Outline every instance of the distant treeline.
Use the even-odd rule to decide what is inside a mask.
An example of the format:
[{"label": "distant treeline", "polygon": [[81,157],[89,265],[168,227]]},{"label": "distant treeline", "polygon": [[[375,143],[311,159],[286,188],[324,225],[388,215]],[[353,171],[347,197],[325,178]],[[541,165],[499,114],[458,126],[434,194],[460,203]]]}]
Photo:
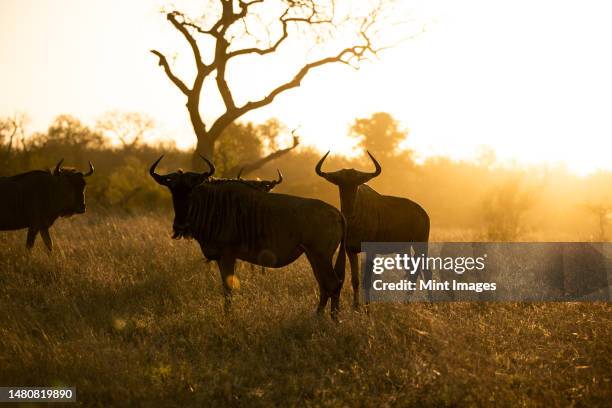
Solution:
[{"label": "distant treeline", "polygon": [[[486,152],[477,161],[460,162],[441,157],[431,158],[420,164],[415,163],[413,151],[398,149],[399,144],[409,136],[388,113],[377,113],[368,118],[356,119],[349,132],[359,140],[359,146],[372,152],[383,166],[382,175],[368,183],[380,193],[408,197],[420,203],[429,212],[432,222],[432,240],[482,240],[501,241],[524,240],[607,240],[612,233],[609,226],[612,216],[612,172],[600,172],[582,178],[562,168],[501,166],[492,152]],[[57,116],[46,132],[27,134],[22,116],[0,118],[0,177],[36,169],[51,168],[63,157],[65,165],[85,169],[90,159],[96,168],[95,176],[88,179],[87,202],[92,212],[114,212],[167,211],[171,208],[170,195],[148,177],[148,166],[163,153],[165,157],[159,168],[160,172],[191,168],[192,153],[179,150],[172,143],[147,141],[147,133],[156,129],[153,121],[142,114],[114,112],[105,116],[93,128],[68,115]],[[220,176],[236,177],[224,171],[250,162],[287,144],[288,130],[276,119],[263,124],[239,123],[232,124],[218,142],[214,161]],[[313,169],[322,154],[310,148],[300,146],[252,173],[249,178],[275,178],[278,167],[286,180],[274,191],[316,198],[338,205],[338,189],[316,175]],[[343,168],[371,169],[372,164],[364,154],[352,160],[332,153],[325,163],[325,170],[331,171]]]}]

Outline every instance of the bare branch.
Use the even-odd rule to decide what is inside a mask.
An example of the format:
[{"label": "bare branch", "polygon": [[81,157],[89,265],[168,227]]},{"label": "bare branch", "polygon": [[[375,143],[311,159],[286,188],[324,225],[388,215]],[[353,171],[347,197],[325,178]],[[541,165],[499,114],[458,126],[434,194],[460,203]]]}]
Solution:
[{"label": "bare branch", "polygon": [[239,14],[240,14],[240,19],[248,14],[248,8],[253,5],[255,4],[262,3],[265,1],[263,0],[254,0],[246,2],[244,1],[239,1],[239,6],[241,10]]},{"label": "bare branch", "polygon": [[[16,149],[16,143],[18,136],[25,137],[25,127],[27,120],[26,114],[16,113],[11,116],[4,118],[0,118],[0,150],[5,150],[6,156],[10,156],[14,146]],[[7,139],[5,147],[3,145]]]},{"label": "bare branch", "polygon": [[18,121],[17,116],[11,118],[10,121],[12,125],[12,131],[9,137],[9,140],[7,148],[7,155],[10,156],[13,144],[13,141],[21,126],[21,125]]},{"label": "bare branch", "polygon": [[[194,38],[186,27],[187,26],[193,27],[193,24],[187,24],[183,15],[183,14],[177,11],[175,11],[167,14],[167,18],[177,30],[181,32],[189,44],[193,52],[197,67],[199,72],[201,67],[205,65],[202,60],[201,55],[196,39]],[[180,17],[181,21],[178,20]]]},{"label": "bare branch", "polygon": [[227,82],[225,78],[226,60],[223,62],[217,61],[217,73],[216,80],[218,89],[224,103],[227,109],[230,110],[235,109],[235,103],[231,91]]},{"label": "bare branch", "polygon": [[241,9],[247,8],[252,5],[255,4],[259,3],[263,3],[264,0],[253,0],[251,1],[246,2],[244,1],[239,1],[239,6],[240,4]]},{"label": "bare branch", "polygon": [[105,114],[96,121],[96,130],[108,137],[119,141],[125,150],[133,149],[142,143],[146,135],[153,131],[155,127],[155,121],[147,115],[136,112],[110,111]]},{"label": "bare branch", "polygon": [[247,15],[249,6],[264,1],[262,0],[253,0],[250,2],[239,2],[240,12],[236,13],[234,11],[233,0],[222,0],[222,14],[220,20],[214,25],[217,27],[216,36],[215,55],[213,64],[217,71],[216,79],[217,87],[227,110],[230,111],[235,109],[235,104],[232,93],[226,80],[226,68],[228,60],[228,55],[227,51],[230,45],[230,41],[225,38],[225,34],[231,25],[235,22],[243,18]]},{"label": "bare branch", "polygon": [[[377,54],[381,49],[375,49],[369,38],[378,40],[377,28],[385,29],[389,25],[379,22],[385,0],[381,0],[375,8],[347,0],[348,7],[336,9],[335,0],[277,0],[273,14],[268,9],[254,10],[256,5],[264,3],[264,0],[210,0],[214,7],[207,8],[204,14],[194,20],[177,10],[170,10],[166,14],[167,19],[180,32],[191,47],[197,68],[195,79],[189,86],[173,73],[165,56],[159,51],[151,50],[159,59],[159,65],[163,67],[167,76],[187,97],[187,108],[198,142],[196,150],[209,156],[215,152],[215,142],[232,122],[249,112],[272,103],[281,93],[300,86],[303,79],[314,69],[331,63],[342,63],[357,69],[362,61]],[[321,48],[321,53],[308,59],[284,82],[276,83],[270,91],[259,99],[237,106],[227,75],[227,65],[232,58],[245,55],[268,55],[278,52],[282,46],[287,44],[294,35],[307,38]],[[214,70],[216,75],[213,87],[219,92],[225,108],[223,113],[215,119],[210,127],[205,125],[200,112],[200,100],[205,80]],[[202,61],[202,54],[197,39],[199,34],[210,36],[212,60]],[[256,168],[285,153],[289,149],[282,149],[267,156],[248,166],[246,170]],[[344,28],[350,30],[349,37],[345,36]],[[195,154],[196,164],[200,163],[199,157]],[[344,39],[350,42],[338,45]],[[253,42],[241,37],[253,38]],[[330,54],[322,50],[332,50]],[[294,148],[299,142],[295,139]],[[336,55],[333,50],[340,50]],[[210,58],[207,51],[205,57]]]},{"label": "bare branch", "polygon": [[191,91],[178,77],[176,77],[173,73],[169,65],[165,56],[160,52],[156,50],[150,50],[150,52],[159,57],[159,65],[163,67],[166,74],[171,81],[188,97]]},{"label": "bare branch", "polygon": [[241,107],[229,110],[216,120],[211,127],[211,134],[224,128],[230,123],[238,118],[251,111],[267,105],[273,102],[278,95],[286,91],[300,86],[301,82],[312,69],[325,65],[339,62],[349,64],[355,60],[359,61],[363,60],[367,52],[374,54],[378,51],[372,47],[366,34],[362,33],[364,44],[346,48],[334,56],[320,59],[305,65],[298,72],[291,80],[275,88],[266,96],[259,100],[247,103]]},{"label": "bare branch", "polygon": [[298,128],[293,128],[295,129],[291,130],[291,134],[293,138],[293,146],[296,147],[299,143],[299,138],[300,138],[296,133],[299,128],[301,126],[298,126]]},{"label": "bare branch", "polygon": [[243,1],[239,1],[240,12],[236,13],[234,11],[234,7],[233,0],[220,0],[223,8],[222,15],[209,29],[204,29],[198,24],[192,21],[188,21],[185,16],[178,12],[174,12],[182,16],[183,21],[180,23],[183,25],[195,29],[197,32],[210,35],[218,39],[222,38],[232,24],[237,21],[245,17],[248,13],[249,6],[259,3],[263,3],[264,0],[254,0],[247,2]]},{"label": "bare branch", "polygon": [[311,25],[324,24],[332,24],[331,18],[319,19],[317,18],[317,11],[313,2],[310,7],[310,14],[305,17],[288,17],[291,10],[291,6],[287,7],[278,20],[282,26],[282,34],[274,43],[267,48],[252,47],[233,51],[227,54],[228,59],[241,55],[252,54],[266,55],[275,52],[278,48],[289,36],[288,29],[289,23],[297,23],[295,24],[303,23]]},{"label": "bare branch", "polygon": [[293,145],[287,148],[278,150],[273,152],[266,156],[248,164],[244,165],[235,166],[225,173],[228,174],[235,174],[239,171],[241,171],[241,175],[246,175],[262,167],[267,163],[276,159],[288,153],[299,145],[299,137],[295,135],[295,130],[292,131],[293,139]]}]

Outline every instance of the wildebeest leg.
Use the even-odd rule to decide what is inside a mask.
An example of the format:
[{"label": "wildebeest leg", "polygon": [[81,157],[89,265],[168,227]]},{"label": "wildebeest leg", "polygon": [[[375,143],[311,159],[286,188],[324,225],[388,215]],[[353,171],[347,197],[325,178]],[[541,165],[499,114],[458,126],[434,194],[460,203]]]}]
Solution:
[{"label": "wildebeest leg", "polygon": [[[451,283],[449,282],[449,289],[444,291],[449,298],[449,300],[454,302],[456,300],[456,296],[454,291],[451,289],[450,288]],[[445,279],[443,280],[450,281],[448,280],[450,279]],[[454,272],[450,272],[453,273],[454,275]],[[455,279],[454,276],[453,279]]]},{"label": "wildebeest leg", "polygon": [[316,312],[318,316],[322,316],[323,315],[329,299],[329,295],[328,295],[326,290],[320,285],[319,286],[320,299],[319,302]]},{"label": "wildebeest leg", "polygon": [[223,286],[224,294],[224,306],[226,311],[230,311],[229,310],[231,306],[232,296],[232,290],[236,285],[237,280],[234,275],[234,271],[235,263],[236,259],[232,257],[226,255],[221,257],[217,262],[220,272]]},{"label": "wildebeest leg", "polygon": [[359,264],[358,253],[349,252],[348,255],[351,271],[351,280],[353,291],[353,305],[355,309],[359,309],[360,298],[359,285],[360,287],[359,276]]},{"label": "wildebeest leg", "polygon": [[53,245],[49,232],[48,228],[44,228],[40,230],[40,234],[42,238],[44,243],[49,251],[52,251],[53,247]]},{"label": "wildebeest leg", "polygon": [[[252,272],[254,272],[256,267],[256,265],[254,264],[250,264],[251,273]],[[265,267],[263,266],[261,266],[260,269],[261,274],[265,274]]]},{"label": "wildebeest leg", "polygon": [[319,303],[317,307],[316,312],[319,316],[323,315],[327,304],[331,294],[330,292],[329,283],[326,282],[321,267],[320,263],[315,256],[311,255],[307,250],[306,255],[308,260],[310,264],[316,279],[319,286],[319,290],[320,296]]},{"label": "wildebeest leg", "polygon": [[319,265],[320,271],[322,271],[323,278],[323,283],[327,292],[331,298],[331,317],[334,321],[338,321],[339,308],[340,304],[340,295],[343,284],[343,277],[341,281],[336,277],[333,266],[331,262],[331,255],[328,260],[320,260]]},{"label": "wildebeest leg", "polygon": [[362,286],[364,289],[364,302],[366,310],[369,314],[369,305],[371,300],[372,286],[372,282],[373,274],[372,272],[374,267],[373,265],[373,261],[371,257],[369,258],[366,256],[364,260],[366,262],[365,269],[365,273],[364,273]]},{"label": "wildebeest leg", "polygon": [[[424,261],[420,268],[415,274],[416,279],[420,273],[422,280],[426,282],[432,280],[432,272],[427,266],[428,246],[428,242],[421,242],[413,245],[414,255],[415,257],[419,257]],[[430,303],[432,300],[432,293],[431,289],[428,289],[428,299]]]},{"label": "wildebeest leg", "polygon": [[338,317],[340,306],[340,300],[341,286],[340,286],[332,292],[331,299],[331,316],[334,321],[338,321]]},{"label": "wildebeest leg", "polygon": [[34,227],[30,227],[28,230],[27,234],[26,245],[27,249],[32,249],[33,246],[38,232],[38,229]]}]

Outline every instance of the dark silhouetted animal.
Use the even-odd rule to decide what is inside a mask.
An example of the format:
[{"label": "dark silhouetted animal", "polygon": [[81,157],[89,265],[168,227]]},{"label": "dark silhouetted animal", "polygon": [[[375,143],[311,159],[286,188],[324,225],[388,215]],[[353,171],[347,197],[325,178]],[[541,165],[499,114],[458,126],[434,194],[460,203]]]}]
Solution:
[{"label": "dark silhouetted animal", "polygon": [[56,166],[53,172],[40,170],[28,172],[8,177],[0,177],[0,230],[15,230],[28,228],[26,243],[28,249],[32,248],[39,232],[48,250],[52,251],[53,243],[48,231],[58,217],[64,217],[84,213],[86,209],[84,193],[86,183],[84,178],[93,174],[94,169],[90,161],[88,172],[84,174],[71,169],[62,169],[63,158]]},{"label": "dark silhouetted animal", "polygon": [[[361,251],[361,242],[411,242],[416,256],[427,255],[427,243],[429,238],[430,224],[429,216],[421,206],[409,199],[379,194],[365,183],[381,174],[381,166],[372,155],[368,153],[375,166],[375,171],[371,173],[350,169],[344,169],[333,172],[322,172],[322,165],[329,153],[328,151],[320,160],[316,166],[316,173],[323,178],[339,187],[341,207],[341,211],[348,223],[347,244],[347,252],[351,268],[351,278],[354,294],[354,307],[359,307],[359,272],[358,255]],[[431,271],[423,269],[411,276],[416,280],[421,273],[426,280],[431,279]]]},{"label": "dark silhouetted animal", "polygon": [[[278,176],[278,180],[271,180],[249,179],[242,179],[241,176],[243,169],[240,170],[237,176],[237,179],[265,192],[269,192],[279,184],[282,183],[283,179],[282,173],[277,169]],[[261,273],[265,273],[265,267],[261,265]],[[254,270],[254,264],[251,264],[251,270]]]},{"label": "dark silhouetted animal", "polygon": [[270,180],[248,179],[241,179],[242,168],[237,175],[237,179],[244,182],[265,192],[269,192],[279,184],[282,183],[283,179],[282,173],[277,168],[278,176],[278,180]]},{"label": "dark silhouetted animal", "polygon": [[[237,259],[263,266],[277,268],[289,265],[305,252],[320,288],[320,299],[317,311],[321,315],[331,297],[332,318],[337,319],[341,287],[344,281],[345,259],[345,240],[346,226],[344,218],[337,209],[319,200],[264,192],[251,185],[240,180],[206,180],[214,174],[214,166],[206,160],[211,170],[202,174],[178,172],[160,176],[154,171],[161,158],[150,167],[150,174],[158,183],[169,188],[172,194],[175,216],[173,224],[174,238],[189,237],[197,239],[205,258],[216,261],[221,274],[227,308],[231,301],[235,263]],[[332,257],[339,246],[339,252],[334,266]]]}]

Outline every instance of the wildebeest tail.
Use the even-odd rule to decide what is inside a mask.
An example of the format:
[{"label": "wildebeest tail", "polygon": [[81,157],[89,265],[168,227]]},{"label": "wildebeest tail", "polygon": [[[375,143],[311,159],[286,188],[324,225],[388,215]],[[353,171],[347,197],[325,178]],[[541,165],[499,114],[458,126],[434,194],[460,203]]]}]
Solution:
[{"label": "wildebeest tail", "polygon": [[338,253],[336,261],[334,266],[334,270],[335,274],[339,281],[339,286],[342,287],[344,280],[345,276],[346,256],[346,247],[347,227],[347,223],[345,217],[340,212],[339,214],[341,218],[342,228],[342,235]]}]

